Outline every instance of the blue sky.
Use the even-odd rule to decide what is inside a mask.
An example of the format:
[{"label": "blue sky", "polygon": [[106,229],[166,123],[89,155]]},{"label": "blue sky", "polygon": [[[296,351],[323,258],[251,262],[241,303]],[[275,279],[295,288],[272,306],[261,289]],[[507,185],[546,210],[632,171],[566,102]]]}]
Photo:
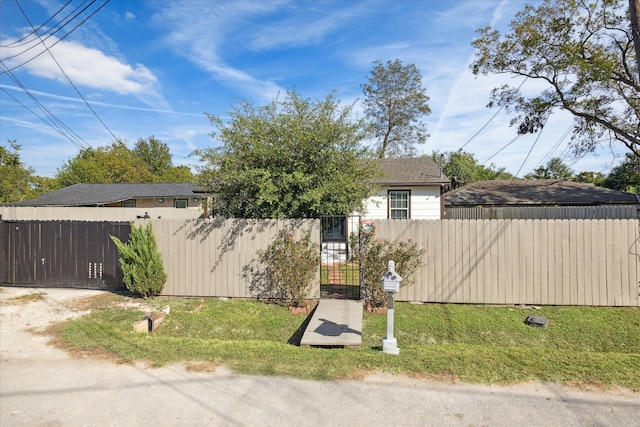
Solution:
[{"label": "blue sky", "polygon": [[[480,162],[489,162],[521,176],[557,155],[576,171],[607,171],[619,162],[625,150],[605,148],[595,154],[574,160],[566,148],[571,117],[562,113],[554,114],[536,143],[537,135],[524,136],[504,148],[517,134],[509,125],[509,117],[502,111],[488,124],[496,109],[486,108],[491,88],[506,83],[520,85],[520,81],[503,76],[474,76],[469,68],[474,52],[471,45],[476,29],[488,25],[505,30],[516,12],[526,4],[520,0],[400,1],[204,1],[144,1],[122,0],[72,1],[51,21],[38,31],[42,34],[77,9],[87,8],[62,29],[44,41],[50,48],[48,53],[34,36],[29,21],[37,28],[65,5],[66,1],[0,0],[0,57],[12,73],[0,72],[0,140],[17,140],[22,146],[22,160],[40,175],[53,176],[60,166],[78,153],[78,146],[108,146],[115,136],[127,140],[130,147],[140,138],[153,135],[169,145],[176,165],[194,165],[197,160],[188,155],[195,149],[218,145],[209,134],[213,129],[204,113],[225,116],[240,98],[262,105],[294,86],[304,97],[319,99],[334,90],[343,105],[354,103],[356,113],[361,112],[362,87],[374,61],[399,59],[404,63],[413,63],[421,70],[432,113],[424,119],[431,136],[418,152],[464,150],[473,153]],[[27,88],[30,94],[62,123],[73,142],[42,121],[43,113],[20,86]],[[535,85],[526,83],[522,90],[535,90]]]}]

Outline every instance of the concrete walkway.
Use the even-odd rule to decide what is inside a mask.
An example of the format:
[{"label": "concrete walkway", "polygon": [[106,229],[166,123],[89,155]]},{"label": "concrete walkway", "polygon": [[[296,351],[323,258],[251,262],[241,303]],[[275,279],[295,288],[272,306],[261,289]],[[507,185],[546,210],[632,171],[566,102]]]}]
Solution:
[{"label": "concrete walkway", "polygon": [[322,299],[318,304],[306,329],[301,340],[300,345],[305,347],[314,346],[324,346],[333,347],[340,346],[347,347],[360,346],[362,343],[362,330],[363,306],[362,301],[330,299]]}]

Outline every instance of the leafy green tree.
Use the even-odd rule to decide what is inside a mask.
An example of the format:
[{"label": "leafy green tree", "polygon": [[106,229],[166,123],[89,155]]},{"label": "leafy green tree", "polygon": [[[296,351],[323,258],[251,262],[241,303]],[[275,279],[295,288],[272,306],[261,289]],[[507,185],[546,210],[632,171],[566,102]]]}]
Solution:
[{"label": "leafy green tree", "polygon": [[373,178],[378,174],[378,166],[373,162],[363,161],[371,157],[370,153],[362,144],[365,134],[364,122],[352,120],[352,107],[341,108],[332,93],[324,99],[315,101],[304,98],[295,91],[289,91],[283,99],[277,99],[262,107],[256,107],[250,102],[240,101],[230,113],[228,122],[210,114],[211,123],[218,130],[212,134],[223,143],[222,147],[195,151],[203,164],[201,171],[202,184],[216,194],[216,212],[223,216],[239,218],[301,218],[348,214],[362,207],[362,203],[374,190]]},{"label": "leafy green tree", "polygon": [[507,85],[493,89],[489,106],[498,105],[515,114],[512,124],[518,124],[518,134],[534,133],[543,128],[549,116],[557,109],[568,111],[574,118],[572,144],[577,153],[591,152],[601,143],[616,139],[636,156],[640,158],[640,85],[632,32],[628,18],[628,2],[624,0],[546,0],[539,7],[525,6],[510,24],[510,31],[503,35],[489,26],[479,30],[479,38],[473,42],[477,56],[471,67],[475,74],[493,73],[524,77],[546,87],[535,96],[526,96],[517,88]]},{"label": "leafy green tree", "polygon": [[64,163],[57,173],[56,178],[63,187],[79,183],[130,183],[153,182],[153,175],[148,169],[144,161],[128,148],[122,140],[118,140],[110,146],[85,149],[81,150],[77,156]]},{"label": "leafy green tree", "polygon": [[443,152],[433,151],[431,155],[432,159],[441,167],[445,175],[451,179],[451,189],[459,188],[470,183],[483,180],[508,179],[514,177],[510,173],[506,172],[505,168],[496,168],[493,164],[486,166],[479,164],[474,155],[470,153],[459,150],[454,152]]},{"label": "leafy green tree", "polygon": [[117,246],[121,268],[123,272],[123,279],[128,290],[135,294],[145,298],[161,293],[167,278],[164,268],[162,259],[158,249],[151,223],[138,225],[132,224],[129,242],[125,243],[115,236],[110,236],[112,240]]},{"label": "leafy green tree", "polygon": [[524,176],[527,179],[548,179],[573,180],[573,173],[569,167],[558,157],[555,157],[550,159],[546,165],[540,166]]},{"label": "leafy green tree", "polygon": [[146,139],[139,138],[134,147],[133,151],[139,158],[143,160],[147,168],[153,175],[160,176],[165,170],[169,169],[173,166],[172,161],[172,155],[168,146],[168,145],[152,136],[151,136]]},{"label": "leafy green tree", "polygon": [[636,194],[640,194],[640,158],[634,156],[628,153],[622,163],[611,170],[603,184],[604,187]]},{"label": "leafy green tree", "polygon": [[597,186],[603,186],[606,176],[601,172],[582,171],[573,177],[573,181],[578,182],[585,183],[589,183],[593,184]]},{"label": "leafy green tree", "polygon": [[173,157],[167,144],[157,139],[153,135],[146,139],[142,138],[138,139],[134,147],[133,151],[137,156],[143,160],[147,168],[153,176],[153,181],[158,182],[193,182],[194,178],[193,174],[187,166],[174,166],[172,159]]},{"label": "leafy green tree", "polygon": [[21,161],[20,154],[21,147],[16,140],[8,140],[7,143],[0,146],[0,203],[8,203],[34,198],[50,189],[57,189],[56,182],[48,178],[35,176],[33,168],[27,166]]},{"label": "leafy green tree", "polygon": [[427,103],[429,99],[422,85],[422,77],[417,67],[413,64],[403,65],[401,61],[397,59],[384,63],[378,60],[374,62],[374,66],[367,78],[367,82],[361,85],[365,98],[364,102],[365,114],[371,125],[374,136],[378,141],[376,147],[378,158],[391,157],[409,157],[415,155],[415,145],[425,143],[428,134],[424,123],[419,120],[430,113],[430,109]]}]

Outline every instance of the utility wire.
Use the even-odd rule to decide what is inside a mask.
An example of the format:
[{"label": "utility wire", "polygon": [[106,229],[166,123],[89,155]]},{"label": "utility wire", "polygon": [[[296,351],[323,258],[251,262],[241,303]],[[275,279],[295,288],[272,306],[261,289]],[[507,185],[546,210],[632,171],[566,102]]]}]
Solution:
[{"label": "utility wire", "polygon": [[[488,126],[503,109],[504,105],[503,104],[490,119],[473,135],[460,147],[459,151],[463,149],[465,147],[477,136]],[[529,78],[525,76],[525,78],[518,87],[518,91],[524,84],[527,80]]]},{"label": "utility wire", "polygon": [[76,86],[57,60],[51,51],[46,45],[40,36],[32,23],[21,6],[18,0],[15,1],[24,17],[34,30],[35,34],[37,35],[45,49],[49,54],[60,70],[67,80],[89,109],[97,119],[110,134],[114,140],[118,139],[114,133],[106,124],[102,119],[92,107]]},{"label": "utility wire", "polygon": [[544,127],[546,124],[548,117],[546,117],[543,124],[532,146],[520,167],[514,176],[514,180],[516,176],[517,177],[526,163],[535,146],[539,140],[542,134]]},{"label": "utility wire", "polygon": [[490,160],[513,143],[522,136],[519,134],[517,134],[514,138],[505,145],[502,147],[495,153],[483,162],[480,164],[484,166],[489,160]]},{"label": "utility wire", "polygon": [[[49,119],[50,121],[48,125],[53,128],[75,145],[78,149],[84,149],[91,148],[91,145],[84,140],[46,107],[29,90],[11,71],[6,70],[4,63],[0,59],[0,70],[4,68],[7,74],[27,95],[40,109]],[[42,118],[36,114],[36,116],[42,120]],[[22,105],[25,106],[21,102],[17,101]],[[32,110],[27,108],[28,112]],[[16,99],[13,95],[12,98]]]},{"label": "utility wire", "polygon": [[[94,11],[68,32],[49,47],[50,49],[67,37],[104,7],[110,0],[106,0],[99,8]],[[42,51],[28,60],[23,62],[22,63],[11,68],[5,66],[5,70],[0,72],[2,74],[15,70],[23,66],[32,61],[44,53],[46,51]],[[51,35],[44,39],[47,40]],[[19,56],[17,55],[13,55],[12,57]],[[4,58],[5,60],[10,58]],[[94,0],[92,4],[96,1]]]},{"label": "utility wire", "polygon": [[[4,45],[0,45],[0,48],[15,47],[22,46],[31,42],[33,40],[29,40],[21,43],[29,37],[35,34],[60,13],[64,9],[70,4],[72,0],[68,0],[66,4],[64,5],[36,29],[32,32],[23,36],[19,39],[8,44]],[[56,27],[59,23],[53,26]]]},{"label": "utility wire", "polygon": [[[81,14],[93,4],[97,0],[92,0],[91,3],[76,14],[67,22],[63,24],[46,36],[45,40],[47,40],[65,27],[72,22],[75,18]],[[12,59],[22,55],[30,51],[38,46],[38,43],[36,43],[16,54],[3,58],[5,60]],[[80,6],[75,9],[70,13],[73,13],[80,8]],[[31,39],[27,44],[31,43],[36,39]],[[15,0],[16,4],[20,7],[19,3]],[[61,24],[59,22],[56,26]],[[86,0],[82,3],[86,3]]]}]

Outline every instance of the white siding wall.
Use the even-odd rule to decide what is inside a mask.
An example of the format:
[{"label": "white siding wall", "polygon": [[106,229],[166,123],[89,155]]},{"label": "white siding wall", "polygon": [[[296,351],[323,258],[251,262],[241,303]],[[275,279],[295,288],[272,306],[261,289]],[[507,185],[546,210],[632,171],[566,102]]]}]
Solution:
[{"label": "white siding wall", "polygon": [[[411,219],[441,219],[440,194],[440,189],[437,185],[432,187],[409,187],[395,188],[392,190],[411,190],[410,208]],[[366,219],[387,219],[388,215],[387,194],[389,189],[385,188],[377,193],[366,201],[366,212],[361,216]]]}]

